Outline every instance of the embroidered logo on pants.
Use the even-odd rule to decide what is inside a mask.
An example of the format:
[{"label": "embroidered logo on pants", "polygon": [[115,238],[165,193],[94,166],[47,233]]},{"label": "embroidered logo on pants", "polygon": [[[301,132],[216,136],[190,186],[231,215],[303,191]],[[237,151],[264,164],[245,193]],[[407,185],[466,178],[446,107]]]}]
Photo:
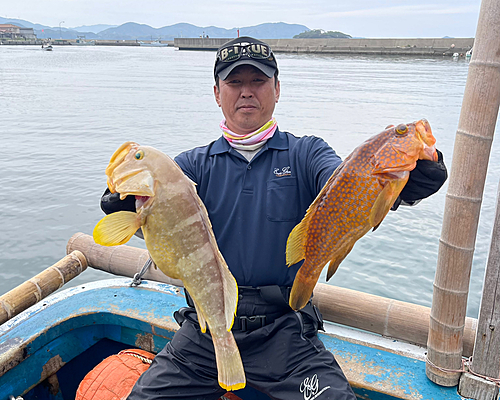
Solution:
[{"label": "embroidered logo on pants", "polygon": [[306,377],[300,386],[300,391],[304,396],[304,400],[313,400],[317,398],[325,391],[331,387],[327,386],[319,390],[319,381],[316,374],[311,377],[312,378]]}]

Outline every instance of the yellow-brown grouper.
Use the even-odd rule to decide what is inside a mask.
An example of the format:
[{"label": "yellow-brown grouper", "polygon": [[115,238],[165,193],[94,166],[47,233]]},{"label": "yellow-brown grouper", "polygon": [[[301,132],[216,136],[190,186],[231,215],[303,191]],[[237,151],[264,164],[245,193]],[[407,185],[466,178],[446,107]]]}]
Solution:
[{"label": "yellow-brown grouper", "polygon": [[93,234],[96,243],[107,246],[119,245],[127,242],[141,226],[147,248],[154,263],[167,275],[172,278],[181,279],[194,301],[201,329],[204,333],[208,324],[214,345],[220,386],[227,390],[236,390],[245,387],[246,380],[239,351],[231,331],[237,305],[238,291],[236,282],[218,248],[206,209],[196,192],[194,183],[187,178],[177,164],[163,153],[151,147],[141,146],[133,142],[126,142],[114,153],[106,170],[109,188],[112,193],[119,192],[122,198],[128,195],[136,195],[136,212],[121,211],[106,216],[96,225]]},{"label": "yellow-brown grouper", "polygon": [[292,230],[287,242],[286,255],[287,265],[293,265],[305,259],[294,280],[289,302],[290,306],[296,310],[301,309],[308,302],[324,266],[329,262],[327,281],[335,273],[339,265],[351,250],[356,242],[372,228],[376,229],[389,211],[408,180],[410,171],[414,169],[419,158],[437,161],[437,153],[434,146],[436,141],[427,120],[421,120],[413,123],[387,127],[384,131],[370,138],[355,149],[335,171],[308,209],[304,219]]}]

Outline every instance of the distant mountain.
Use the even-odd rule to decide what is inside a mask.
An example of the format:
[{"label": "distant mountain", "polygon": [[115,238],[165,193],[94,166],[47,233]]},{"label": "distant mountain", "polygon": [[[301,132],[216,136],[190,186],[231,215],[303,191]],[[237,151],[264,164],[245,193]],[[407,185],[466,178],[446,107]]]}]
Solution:
[{"label": "distant mountain", "polygon": [[296,35],[301,33],[305,31],[309,31],[309,28],[303,25],[293,24],[289,24],[280,22],[278,23],[266,23],[258,25],[252,27],[248,27],[240,29],[240,36],[244,35],[262,39],[281,39],[292,38]]},{"label": "distant mountain", "polygon": [[71,28],[46,26],[19,19],[13,19],[0,17],[0,24],[13,24],[34,29],[36,36],[43,39],[49,38],[56,39],[75,39],[79,36],[83,36],[87,39],[116,40],[152,40],[157,39],[172,40],[176,37],[199,37],[203,35],[213,38],[229,38],[238,36],[238,28],[240,36],[250,36],[262,39],[270,39],[291,38],[310,29],[303,25],[282,23],[265,23],[254,26],[226,29],[213,26],[201,27],[187,23],[180,23],[160,28],[154,28],[148,25],[130,22],[117,26],[101,24]]},{"label": "distant mountain", "polygon": [[32,28],[36,30],[40,30],[45,29],[50,27],[39,24],[34,24],[28,21],[17,19],[6,18],[0,17],[0,24],[12,24],[20,26],[27,28]]},{"label": "distant mountain", "polygon": [[[58,38],[67,39],[75,39],[79,36],[84,36],[88,39],[98,39],[97,35],[90,31],[88,32],[82,30],[78,31],[66,28],[61,26],[61,28],[57,27],[52,27],[44,25],[39,24],[35,24],[25,20],[17,19],[6,18],[0,17],[0,24],[13,24],[19,26],[27,28],[33,28],[35,33],[38,38],[47,39],[45,38],[60,39]],[[105,25],[106,27],[110,27],[112,25]]]},{"label": "distant mountain", "polygon": [[[127,23],[117,27],[104,30],[98,33],[101,39],[132,40],[136,39],[141,40],[161,39],[166,40],[172,40],[176,37],[198,37],[207,35],[211,38],[222,38],[237,37],[238,33],[238,28],[227,29],[213,26],[203,27],[196,26],[188,23],[180,23],[160,28],[153,28],[145,24]],[[240,36],[252,36],[257,38],[268,39],[290,38],[302,32],[310,30],[305,25],[281,23],[266,23],[255,26],[239,28],[240,34]]]},{"label": "distant mountain", "polygon": [[[159,30],[148,25],[129,22],[113,28],[109,28],[105,30],[98,33],[98,38],[105,40],[132,40],[137,39],[146,40],[157,39],[159,35],[157,32]],[[162,39],[166,40],[168,39],[162,36]]]},{"label": "distant mountain", "polygon": [[35,34],[37,38],[44,39],[50,38],[53,39],[76,39],[83,36],[86,39],[100,39],[99,35],[92,32],[83,32],[70,29],[63,28],[59,29],[58,27],[50,28],[51,27],[40,30],[35,29]]},{"label": "distant mountain", "polygon": [[86,26],[87,25],[70,28],[71,30],[79,32],[85,32],[83,33],[89,32],[97,34],[98,33],[107,29],[116,27],[117,25],[98,24],[94,25]]}]

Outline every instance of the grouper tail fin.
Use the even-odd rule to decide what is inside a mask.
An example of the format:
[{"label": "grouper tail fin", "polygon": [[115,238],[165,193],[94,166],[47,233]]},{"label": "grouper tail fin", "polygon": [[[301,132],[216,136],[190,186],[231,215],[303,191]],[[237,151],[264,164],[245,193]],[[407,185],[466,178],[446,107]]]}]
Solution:
[{"label": "grouper tail fin", "polygon": [[219,385],[224,389],[230,391],[241,389],[245,387],[246,383],[246,379],[239,351],[237,345],[231,332],[227,332],[221,337],[215,337],[212,335],[215,351],[218,373],[218,377]]},{"label": "grouper tail fin", "polygon": [[311,297],[316,284],[319,278],[320,274],[318,273],[311,273],[309,270],[308,260],[307,259],[298,271],[294,280],[292,288],[290,294],[289,302],[289,306],[294,310],[299,310],[303,308],[308,302]]}]

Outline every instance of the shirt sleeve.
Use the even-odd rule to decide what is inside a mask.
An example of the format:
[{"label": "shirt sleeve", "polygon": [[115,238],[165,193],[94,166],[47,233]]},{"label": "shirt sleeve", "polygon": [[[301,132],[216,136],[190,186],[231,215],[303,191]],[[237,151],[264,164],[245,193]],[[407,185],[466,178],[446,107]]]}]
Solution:
[{"label": "shirt sleeve", "polygon": [[307,160],[307,165],[309,176],[309,180],[313,185],[312,189],[316,195],[319,193],[337,167],[341,164],[342,160],[330,146],[321,138],[314,138],[308,151]]},{"label": "shirt sleeve", "polygon": [[190,152],[187,151],[180,154],[173,159],[179,166],[187,177],[197,184],[199,183],[196,175],[196,171],[195,164],[190,156]]}]

